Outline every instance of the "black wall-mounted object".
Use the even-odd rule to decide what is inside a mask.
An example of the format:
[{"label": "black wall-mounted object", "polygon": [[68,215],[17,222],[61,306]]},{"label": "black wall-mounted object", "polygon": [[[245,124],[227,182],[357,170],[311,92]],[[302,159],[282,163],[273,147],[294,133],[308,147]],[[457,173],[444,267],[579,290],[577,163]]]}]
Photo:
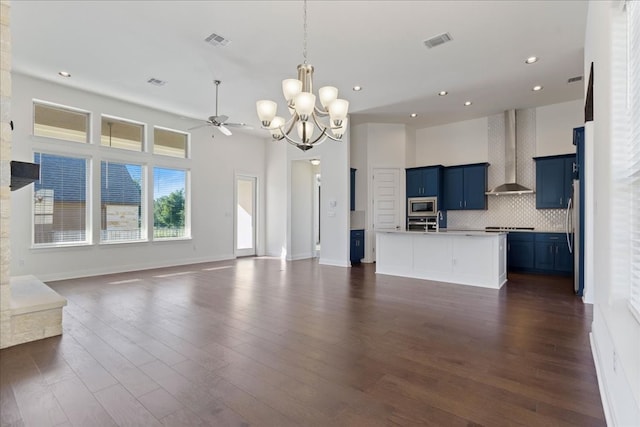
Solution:
[{"label": "black wall-mounted object", "polygon": [[16,161],[10,161],[11,169],[11,181],[10,186],[12,192],[34,182],[40,179],[40,166],[39,164]]},{"label": "black wall-mounted object", "polygon": [[585,122],[593,121],[593,94],[594,64],[592,61],[589,75],[588,86],[586,96],[584,111],[585,117]]}]

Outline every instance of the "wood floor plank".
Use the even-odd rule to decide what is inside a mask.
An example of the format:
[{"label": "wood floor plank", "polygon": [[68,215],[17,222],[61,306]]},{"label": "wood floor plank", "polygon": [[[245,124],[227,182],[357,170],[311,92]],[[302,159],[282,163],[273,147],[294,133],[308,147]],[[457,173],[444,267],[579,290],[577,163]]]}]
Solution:
[{"label": "wood floor plank", "polygon": [[120,384],[112,386],[95,393],[96,398],[118,425],[149,427],[161,426],[161,423],[132,395]]},{"label": "wood floor plank", "polygon": [[86,387],[79,378],[74,378],[58,382],[52,385],[52,390],[66,415],[69,420],[70,424],[77,427],[90,426],[100,427],[105,426],[116,426],[114,419],[110,416]]},{"label": "wood floor plank", "polygon": [[[512,426],[605,426],[605,422],[589,340],[593,309],[574,296],[571,278],[512,274],[501,291],[375,274],[375,265],[365,264],[348,269],[319,265],[314,259],[289,262],[257,257],[53,282],[49,284],[69,300],[64,319],[64,336],[0,350],[0,407],[2,425],[27,425],[35,421],[46,424],[79,425],[87,417],[104,417],[101,406],[116,425],[162,424],[166,426],[217,425],[245,426],[362,425]],[[40,409],[25,409],[28,402],[38,402]]]}]

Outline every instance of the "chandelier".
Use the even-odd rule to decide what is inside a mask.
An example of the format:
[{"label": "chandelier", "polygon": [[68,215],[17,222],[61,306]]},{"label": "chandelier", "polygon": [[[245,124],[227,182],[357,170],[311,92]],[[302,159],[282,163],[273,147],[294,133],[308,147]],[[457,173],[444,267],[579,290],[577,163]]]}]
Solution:
[{"label": "chandelier", "polygon": [[[270,100],[260,100],[256,102],[257,112],[263,128],[270,131],[273,139],[278,141],[284,139],[293,145],[304,151],[308,150],[328,139],[340,141],[347,127],[347,118],[349,102],[343,99],[338,99],[338,88],[331,86],[326,86],[319,89],[318,94],[321,105],[320,109],[316,104],[316,97],[313,93],[312,86],[314,67],[307,63],[307,1],[304,0],[304,32],[303,51],[304,63],[297,66],[298,79],[286,79],[282,81],[282,89],[291,117],[287,120],[277,114],[277,103]],[[297,134],[297,139],[292,133],[295,127]],[[328,123],[320,118],[329,117]],[[320,134],[314,137],[316,128]]]}]

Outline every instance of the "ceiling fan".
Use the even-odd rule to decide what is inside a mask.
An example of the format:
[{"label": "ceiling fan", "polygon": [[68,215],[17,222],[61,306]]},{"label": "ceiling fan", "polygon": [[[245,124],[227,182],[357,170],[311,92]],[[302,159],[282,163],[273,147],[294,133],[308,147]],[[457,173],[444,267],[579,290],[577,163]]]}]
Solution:
[{"label": "ceiling fan", "polygon": [[196,129],[205,126],[213,126],[219,130],[222,134],[229,136],[233,133],[227,128],[230,127],[253,129],[245,123],[233,123],[227,122],[229,116],[223,115],[218,115],[218,89],[221,82],[220,80],[214,80],[216,88],[216,92],[215,115],[211,116],[206,120],[206,124],[194,127],[189,129],[190,130]]}]

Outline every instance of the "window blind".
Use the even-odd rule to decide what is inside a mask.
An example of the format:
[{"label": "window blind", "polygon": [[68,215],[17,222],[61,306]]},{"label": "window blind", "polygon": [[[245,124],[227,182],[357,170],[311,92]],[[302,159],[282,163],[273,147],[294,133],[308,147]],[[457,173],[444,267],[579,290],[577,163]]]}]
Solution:
[{"label": "window blind", "polygon": [[186,218],[185,211],[187,194],[186,193],[186,184],[187,172],[184,170],[155,167],[153,171],[153,175],[154,182],[153,186],[154,210],[154,227],[153,238],[160,239],[180,238],[187,237],[186,226]]},{"label": "window blind", "polygon": [[143,177],[141,165],[102,161],[101,166],[101,242],[131,241],[143,239],[142,227],[143,223],[142,219],[143,209],[142,200]]},{"label": "window blind", "polygon": [[631,225],[630,236],[630,260],[631,265],[629,305],[636,318],[640,323],[640,55],[637,54],[640,50],[640,1],[629,1],[626,3],[627,13],[628,45],[628,115],[630,128],[628,173],[630,189],[629,193],[631,200],[630,220]]}]

